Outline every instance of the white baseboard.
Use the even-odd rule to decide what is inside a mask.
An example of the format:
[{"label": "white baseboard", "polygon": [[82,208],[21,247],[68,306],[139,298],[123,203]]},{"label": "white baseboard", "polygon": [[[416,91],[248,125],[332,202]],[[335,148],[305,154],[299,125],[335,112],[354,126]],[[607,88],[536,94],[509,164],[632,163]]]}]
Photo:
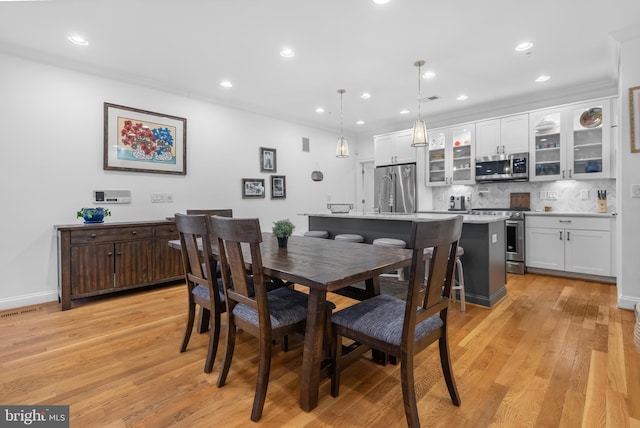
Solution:
[{"label": "white baseboard", "polygon": [[0,310],[6,310],[50,302],[58,300],[58,296],[57,291],[47,291],[45,292],[35,293],[7,298],[0,299]]},{"label": "white baseboard", "polygon": [[619,295],[618,298],[618,307],[621,308],[625,309],[634,310],[636,304],[640,304],[640,299],[636,297],[627,296]]}]

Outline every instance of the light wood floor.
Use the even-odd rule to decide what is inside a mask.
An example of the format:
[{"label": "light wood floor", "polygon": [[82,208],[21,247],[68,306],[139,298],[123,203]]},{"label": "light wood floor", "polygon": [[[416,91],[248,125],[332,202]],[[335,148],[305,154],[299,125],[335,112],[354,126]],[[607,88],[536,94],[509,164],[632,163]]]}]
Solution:
[{"label": "light wood floor", "polygon": [[[416,357],[417,389],[422,426],[445,427],[640,427],[640,355],[633,345],[634,312],[616,309],[616,288],[610,285],[527,274],[509,276],[507,297],[492,309],[469,305],[465,314],[456,307],[451,310],[450,338],[454,371],[462,401],[461,407],[452,406],[443,381],[435,345]],[[69,404],[72,427],[252,427],[249,419],[256,377],[256,341],[241,333],[226,387],[215,387],[222,352],[218,353],[213,374],[202,373],[208,336],[193,334],[187,353],[178,353],[185,320],[185,286],[172,286],[87,302],[64,313],[54,304],[0,313],[0,404]],[[364,359],[343,372],[340,398],[330,397],[328,379],[321,384],[319,407],[307,414],[298,407],[299,369],[302,346],[300,339],[291,338],[291,351],[274,353],[268,394],[260,426],[321,427],[326,426],[405,427],[398,366],[379,367]],[[331,296],[340,307],[349,303],[345,298]]]}]

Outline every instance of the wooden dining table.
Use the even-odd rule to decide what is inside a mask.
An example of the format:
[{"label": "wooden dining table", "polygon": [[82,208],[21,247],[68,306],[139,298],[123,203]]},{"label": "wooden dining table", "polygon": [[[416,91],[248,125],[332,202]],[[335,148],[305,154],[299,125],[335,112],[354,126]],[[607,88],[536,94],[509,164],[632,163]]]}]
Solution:
[{"label": "wooden dining table", "polygon": [[[379,294],[379,276],[411,264],[411,250],[299,236],[290,236],[287,248],[279,248],[275,237],[270,233],[263,233],[263,241],[260,246],[264,273],[269,276],[300,285],[309,288],[309,299],[304,343],[299,404],[303,410],[310,411],[317,406],[319,386],[321,378],[323,355],[323,342],[325,326],[325,304],[328,292],[335,292],[360,300]],[[170,241],[169,246],[180,250],[180,241]],[[245,256],[249,264],[249,253],[245,250]],[[354,285],[364,283],[364,287]],[[217,254],[217,248],[212,251]]]}]

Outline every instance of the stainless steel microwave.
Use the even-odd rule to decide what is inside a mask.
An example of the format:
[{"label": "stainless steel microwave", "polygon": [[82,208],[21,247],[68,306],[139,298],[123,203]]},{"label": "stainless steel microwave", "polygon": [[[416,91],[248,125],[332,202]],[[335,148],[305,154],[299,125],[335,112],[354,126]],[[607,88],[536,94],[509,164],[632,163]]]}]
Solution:
[{"label": "stainless steel microwave", "polygon": [[515,153],[517,154],[484,156],[476,158],[476,167],[475,178],[477,182],[488,181],[512,181],[516,180],[523,181],[527,181],[529,177],[529,153]]}]

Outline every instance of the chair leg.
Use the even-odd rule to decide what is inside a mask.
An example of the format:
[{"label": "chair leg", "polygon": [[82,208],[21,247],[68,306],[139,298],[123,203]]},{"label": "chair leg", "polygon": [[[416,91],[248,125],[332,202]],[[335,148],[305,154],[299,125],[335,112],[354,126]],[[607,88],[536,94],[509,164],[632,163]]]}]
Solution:
[{"label": "chair leg", "polygon": [[332,333],[331,350],[331,394],[334,398],[339,396],[340,377],[340,360],[342,356],[342,336],[337,334],[337,330],[334,326]]},{"label": "chair leg", "polygon": [[220,333],[221,316],[219,311],[214,311],[213,325],[210,326],[210,335],[209,340],[208,351],[205,363],[204,373],[211,373],[214,364],[218,346]]},{"label": "chair leg", "polygon": [[225,350],[225,354],[222,366],[219,375],[217,382],[217,386],[220,387],[224,386],[230,367],[233,356],[235,344],[236,334],[236,327],[233,318],[232,313],[228,314],[227,331],[227,336]]},{"label": "chair leg", "polygon": [[405,413],[408,427],[420,427],[415,391],[413,357],[414,356],[405,354],[400,356],[401,364],[401,380]]},{"label": "chair leg", "polygon": [[461,402],[459,394],[455,383],[449,351],[447,334],[445,333],[439,338],[439,349],[441,365],[446,384],[452,401],[455,406],[460,406]]},{"label": "chair leg", "polygon": [[[461,312],[465,312],[466,308],[465,307],[465,296],[464,279],[464,275],[462,263],[459,257],[458,259],[457,257],[456,264],[458,275],[458,284],[456,287],[457,290],[459,290],[460,294]],[[454,295],[455,297],[455,292]]]},{"label": "chair leg", "polygon": [[194,323],[195,317],[195,304],[191,298],[190,298],[188,310],[188,317],[187,321],[184,335],[180,350],[181,353],[186,351],[187,346],[191,335]]},{"label": "chair leg", "polygon": [[253,405],[251,416],[251,420],[255,422],[259,421],[261,417],[267,392],[270,370],[271,357],[272,351],[271,341],[262,337],[260,339],[260,355],[256,388]]}]

